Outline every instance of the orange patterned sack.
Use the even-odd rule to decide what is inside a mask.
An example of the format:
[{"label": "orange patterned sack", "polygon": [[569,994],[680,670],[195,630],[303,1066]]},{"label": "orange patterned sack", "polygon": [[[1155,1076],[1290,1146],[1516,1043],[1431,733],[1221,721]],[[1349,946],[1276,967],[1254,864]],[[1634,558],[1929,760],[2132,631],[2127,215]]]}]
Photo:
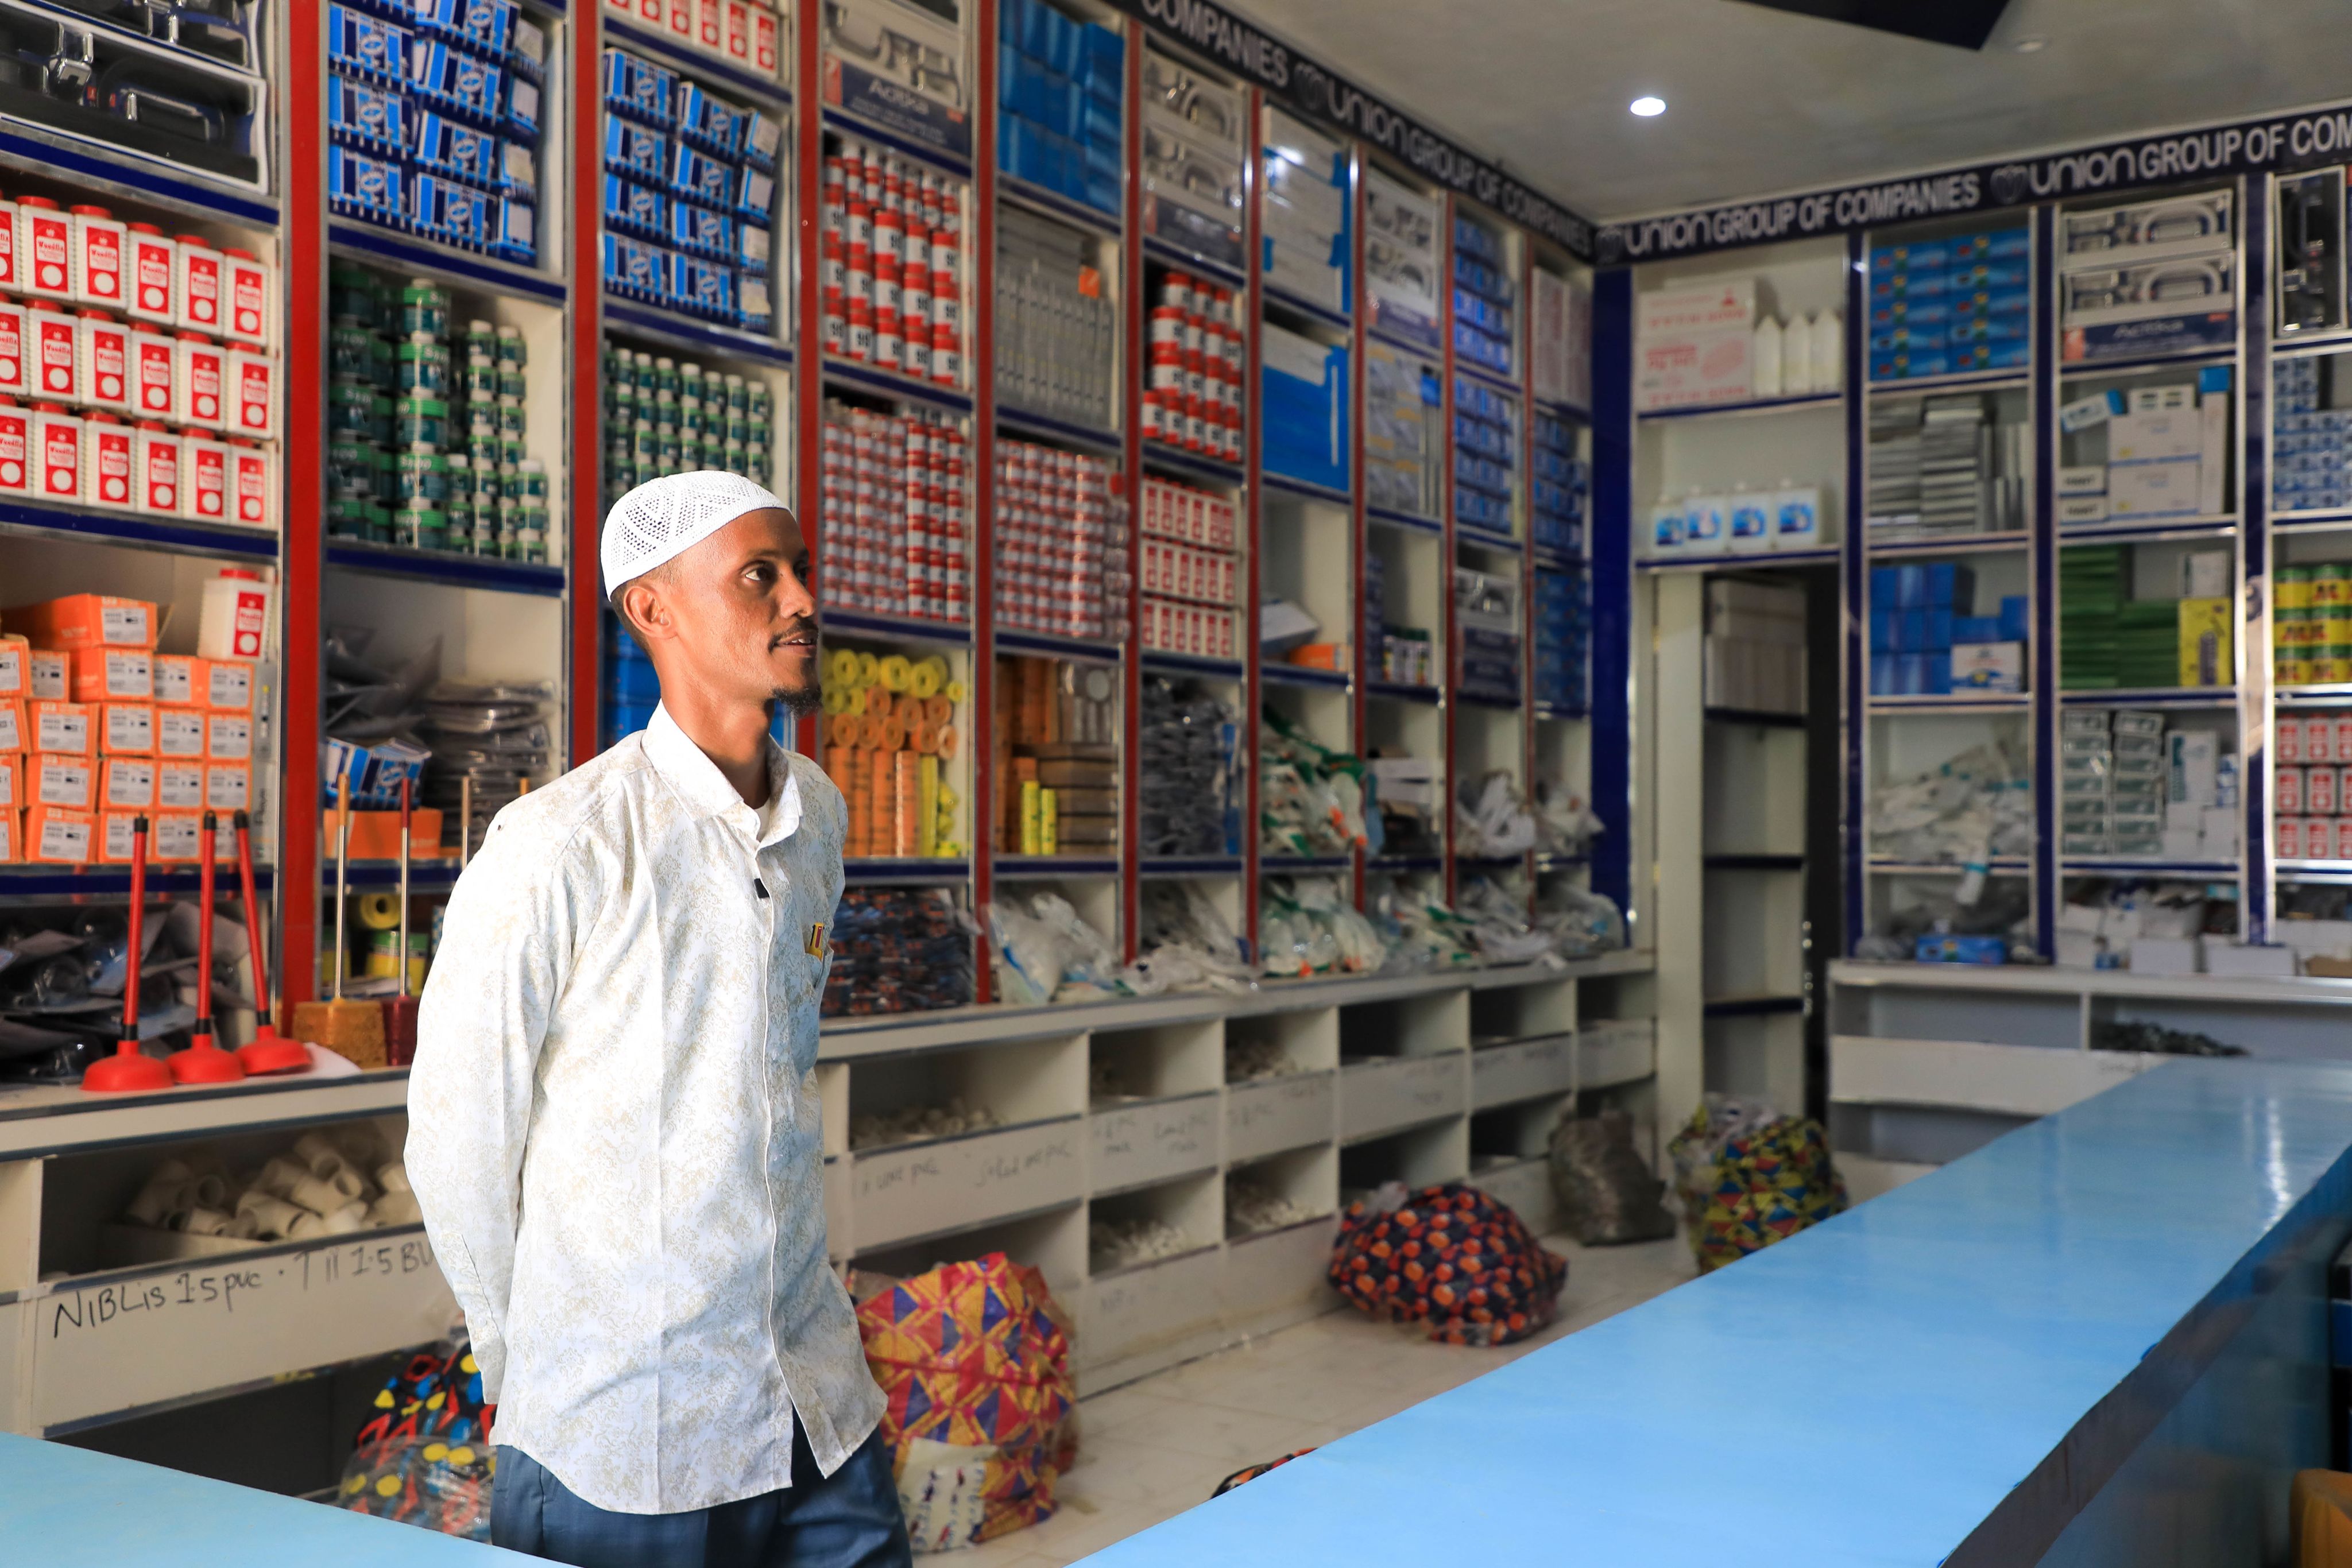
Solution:
[{"label": "orange patterned sack", "polygon": [[995,1252],[971,1262],[948,1264],[904,1281],[852,1280],[866,1360],[887,1401],[881,1429],[891,1447],[916,1551],[949,1550],[1025,1527],[1053,1515],[1055,1479],[1071,1459],[1065,1430],[1075,1402],[1067,1326],[1038,1271]]}]

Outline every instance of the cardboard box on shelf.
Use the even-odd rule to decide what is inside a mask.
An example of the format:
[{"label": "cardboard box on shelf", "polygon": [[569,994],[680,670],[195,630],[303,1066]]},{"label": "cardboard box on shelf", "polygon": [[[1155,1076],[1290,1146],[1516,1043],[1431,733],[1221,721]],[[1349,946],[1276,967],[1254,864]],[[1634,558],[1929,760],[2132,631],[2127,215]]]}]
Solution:
[{"label": "cardboard box on shelf", "polygon": [[152,758],[110,757],[102,760],[98,801],[106,810],[151,810],[156,807],[156,764]]},{"label": "cardboard box on shelf", "polygon": [[205,756],[205,716],[199,709],[159,707],[156,714],[155,748],[158,758],[200,760]]},{"label": "cardboard box on shelf", "polygon": [[108,647],[71,649],[68,653],[68,689],[73,702],[151,701],[153,695],[153,655],[142,650]]},{"label": "cardboard box on shelf", "polygon": [[5,611],[6,624],[26,634],[36,647],[51,650],[109,646],[152,650],[158,632],[157,607],[153,602],[94,593],[79,593]]},{"label": "cardboard box on shelf", "polygon": [[91,863],[96,852],[94,815],[86,810],[35,804],[25,814],[25,839],[21,858],[37,863],[84,865]]},{"label": "cardboard box on shelf", "polygon": [[90,810],[94,801],[96,763],[86,758],[58,755],[37,754],[31,758],[27,788],[29,805],[60,807],[81,810]]},{"label": "cardboard box on shelf", "polygon": [[109,702],[100,707],[100,750],[103,756],[153,756],[155,748],[155,708],[152,703]]},{"label": "cardboard box on shelf", "polygon": [[2183,686],[2210,686],[2231,685],[2235,681],[2235,665],[2232,649],[2232,599],[2224,598],[2180,599],[2178,611],[2179,632],[2179,685]]},{"label": "cardboard box on shelf", "polygon": [[28,748],[37,752],[84,756],[95,755],[97,737],[93,718],[98,710],[89,706],[64,701],[40,700],[32,704],[26,716]]}]

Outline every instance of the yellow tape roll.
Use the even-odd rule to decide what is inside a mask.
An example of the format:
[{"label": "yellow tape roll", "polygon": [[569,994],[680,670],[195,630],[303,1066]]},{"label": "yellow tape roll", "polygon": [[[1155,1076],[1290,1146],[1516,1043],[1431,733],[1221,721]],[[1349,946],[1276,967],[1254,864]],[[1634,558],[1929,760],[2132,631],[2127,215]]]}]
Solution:
[{"label": "yellow tape roll", "polygon": [[877,682],[880,661],[870,652],[860,652],[856,654],[856,667],[855,685],[861,686],[869,686]]},{"label": "yellow tape roll", "polygon": [[943,694],[952,705],[963,703],[967,695],[967,688],[961,681],[950,680],[943,689]]},{"label": "yellow tape roll", "polygon": [[878,673],[880,683],[887,690],[895,694],[906,691],[912,668],[910,662],[902,655],[891,654],[879,661]]},{"label": "yellow tape roll", "polygon": [[825,680],[827,685],[845,686],[856,685],[858,666],[858,655],[854,650],[843,648],[835,650],[827,656]]},{"label": "yellow tape roll", "polygon": [[361,926],[369,930],[386,931],[394,929],[398,923],[399,905],[397,897],[392,893],[377,892],[359,894],[355,905],[356,917]]}]

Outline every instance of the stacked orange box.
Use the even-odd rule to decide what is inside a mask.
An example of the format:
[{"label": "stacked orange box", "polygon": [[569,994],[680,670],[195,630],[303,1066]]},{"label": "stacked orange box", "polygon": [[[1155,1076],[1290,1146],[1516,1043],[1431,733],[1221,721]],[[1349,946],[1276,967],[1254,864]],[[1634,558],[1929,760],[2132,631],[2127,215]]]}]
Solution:
[{"label": "stacked orange box", "polygon": [[26,641],[0,641],[0,687],[20,665],[24,693],[0,695],[0,756],[17,748],[16,766],[0,768],[0,787],[23,806],[10,845],[16,858],[71,864],[129,862],[134,819],[151,818],[150,858],[160,862],[195,861],[203,811],[227,813],[254,805],[255,673],[249,664],[154,653],[159,621],[155,604],[85,593],[9,611],[5,622]]},{"label": "stacked orange box", "polygon": [[1237,604],[1243,586],[1236,553],[1236,514],[1233,501],[1195,486],[1146,476],[1139,497],[1140,619],[1139,638],[1144,649],[1223,660],[1243,658]]}]

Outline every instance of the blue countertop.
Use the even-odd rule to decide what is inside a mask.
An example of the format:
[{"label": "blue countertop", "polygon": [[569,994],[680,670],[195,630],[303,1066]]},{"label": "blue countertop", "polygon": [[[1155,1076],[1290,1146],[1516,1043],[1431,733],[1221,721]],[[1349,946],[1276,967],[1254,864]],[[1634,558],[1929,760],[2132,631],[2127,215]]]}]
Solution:
[{"label": "blue countertop", "polygon": [[399,1523],[46,1441],[0,1434],[0,1531],[7,1561],[57,1568],[245,1568],[292,1563],[315,1568],[495,1568],[535,1560]]},{"label": "blue countertop", "polygon": [[2352,1207],[2352,1068],[2238,1061],[2170,1062],[1728,1269],[1685,1285],[1338,1442],[1086,1560],[1103,1568],[1325,1563],[1531,1563],[1684,1568],[1783,1554],[1827,1568],[2034,1562],[2167,1415],[2283,1278],[2307,1283],[2342,1239]]}]

